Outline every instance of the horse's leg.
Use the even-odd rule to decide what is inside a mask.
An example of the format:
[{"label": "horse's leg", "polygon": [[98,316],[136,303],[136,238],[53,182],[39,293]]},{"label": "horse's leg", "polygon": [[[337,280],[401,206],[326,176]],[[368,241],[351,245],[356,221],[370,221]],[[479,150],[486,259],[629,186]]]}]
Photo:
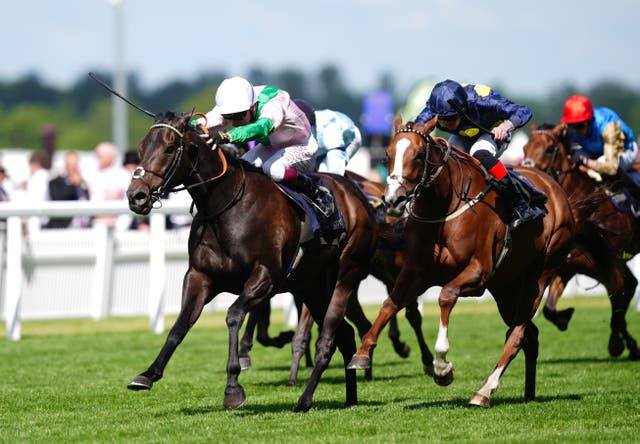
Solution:
[{"label": "horse's leg", "polygon": [[240,295],[227,311],[226,320],[229,336],[229,343],[227,369],[227,381],[223,404],[227,408],[232,409],[236,409],[242,406],[246,400],[246,396],[243,387],[239,384],[238,377],[241,371],[238,353],[238,345],[239,331],[246,315],[247,307],[256,307],[265,300],[272,296],[273,286],[268,270],[264,267],[260,267],[255,269],[253,273],[247,281]]},{"label": "horse's leg", "polygon": [[422,359],[424,373],[429,376],[434,376],[433,369],[433,362],[434,358],[425,340],[422,330],[422,316],[419,310],[417,300],[412,303],[409,303],[406,308],[406,317],[414,331],[421,351],[421,361]]},{"label": "horse's leg", "polygon": [[556,326],[560,331],[565,331],[574,312],[574,308],[570,307],[561,311],[557,311],[557,303],[563,292],[570,277],[567,274],[561,273],[555,276],[554,276],[549,287],[548,295],[543,310],[544,317]]},{"label": "horse's leg", "polygon": [[[296,406],[293,412],[306,412],[311,408],[313,395],[318,384],[322,374],[326,369],[337,346],[340,350],[346,364],[347,360],[352,356],[356,348],[354,331],[350,324],[344,319],[338,326],[334,333],[331,333],[323,327],[319,338],[316,345],[315,364],[304,392],[300,397]],[[346,396],[345,406],[349,406],[357,404],[357,385],[356,374],[354,370],[348,369],[345,364],[345,374]]]},{"label": "horse's leg", "polygon": [[239,353],[239,359],[241,370],[245,370],[251,368],[251,360],[249,354],[253,345],[253,338],[258,320],[258,316],[257,311],[262,310],[262,305],[249,313],[244,333],[240,342]]},{"label": "horse's leg", "polygon": [[371,358],[373,351],[377,344],[377,341],[382,331],[391,318],[394,317],[401,308],[400,306],[396,305],[391,297],[387,297],[383,303],[377,316],[370,330],[362,337],[362,341],[360,346],[349,362],[347,368],[352,369],[367,369],[371,367]]},{"label": "horse's leg", "polygon": [[[400,333],[398,323],[397,316],[393,316],[389,322],[389,332],[388,334],[394,348],[394,350],[400,357],[405,358],[409,356],[411,349],[408,343],[400,340]],[[387,290],[387,294],[391,294],[393,289],[394,281],[387,281],[385,284]]]},{"label": "horse's leg", "polygon": [[501,377],[510,363],[516,356],[520,349],[524,348],[525,358],[525,400],[529,401],[535,399],[535,383],[538,352],[538,329],[531,321],[540,303],[548,278],[544,276],[539,278],[537,282],[527,278],[514,287],[513,285],[500,289],[492,288],[492,294],[497,304],[501,316],[505,323],[513,326],[508,329],[502,355],[493,371],[485,381],[483,385],[469,401],[469,405],[490,408],[490,396],[498,388]]},{"label": "horse's leg", "polygon": [[612,312],[610,324],[611,330],[608,347],[609,353],[613,356],[620,356],[624,350],[625,342],[630,351],[630,360],[636,360],[640,359],[640,352],[636,341],[628,332],[625,316],[635,291],[637,284],[637,280],[633,275],[624,261],[617,260],[610,275],[610,279],[607,283],[607,289],[609,290]]},{"label": "horse's leg", "polygon": [[314,321],[308,308],[304,305],[302,305],[301,312],[298,322],[298,327],[291,343],[292,351],[292,359],[289,378],[287,385],[294,386],[297,384],[297,376],[301,359],[308,349],[309,342],[311,331]]},{"label": "horse's leg", "polygon": [[[310,329],[307,341],[307,345],[304,353],[305,359],[306,368],[311,369],[313,366],[313,361],[310,348],[311,332],[312,330]],[[294,303],[295,303],[298,315],[298,319],[300,319],[304,305],[301,300],[294,295]]]},{"label": "horse's leg", "polygon": [[263,304],[258,316],[257,331],[257,341],[262,345],[266,347],[270,346],[272,347],[281,348],[285,345],[291,342],[291,341],[295,332],[291,331],[280,332],[278,336],[270,337],[268,333],[268,329],[270,324],[270,320],[271,308],[270,301],[266,300]]},{"label": "horse's leg", "polygon": [[[304,391],[300,397],[294,409],[295,412],[306,412],[311,408],[313,395],[322,374],[328,366],[336,347],[339,346],[343,356],[355,352],[355,341],[353,328],[345,320],[348,298],[352,294],[360,280],[356,277],[361,275],[361,271],[350,267],[350,273],[337,281],[327,309],[323,310],[317,306],[308,306],[315,319],[322,319],[321,330],[316,345],[316,351],[313,369]],[[355,371],[347,368],[345,364],[346,401],[344,405],[349,406],[357,403],[357,384]],[[323,318],[321,311],[325,312]]]},{"label": "horse's leg", "polygon": [[[361,339],[371,327],[371,322],[366,317],[357,297],[357,288],[349,297],[347,305],[346,318],[355,325],[359,336]],[[370,367],[365,370],[364,380],[368,381],[372,381],[372,368]]]},{"label": "horse's leg", "polygon": [[134,378],[126,387],[132,390],[150,390],[154,382],[161,379],[165,368],[173,353],[200,316],[205,304],[211,299],[211,282],[207,276],[190,268],[183,281],[182,303],[179,315],[171,329],[159,354],[147,370]]}]

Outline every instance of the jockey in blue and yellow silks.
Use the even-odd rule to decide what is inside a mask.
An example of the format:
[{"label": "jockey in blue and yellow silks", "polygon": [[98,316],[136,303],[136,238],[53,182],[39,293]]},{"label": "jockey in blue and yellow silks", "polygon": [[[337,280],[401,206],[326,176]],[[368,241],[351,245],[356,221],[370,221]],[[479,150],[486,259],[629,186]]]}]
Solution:
[{"label": "jockey in blue and yellow silks", "polygon": [[477,159],[488,172],[497,180],[493,183],[509,205],[511,214],[510,223],[514,228],[524,222],[534,219],[538,215],[531,208],[518,188],[512,181],[504,165],[496,156],[501,145],[508,140],[511,131],[524,125],[531,119],[532,113],[528,107],[516,104],[504,98],[487,86],[467,84],[463,85],[452,80],[445,80],[435,85],[425,107],[416,119],[416,123],[423,124],[438,116],[437,128],[452,134],[448,141],[453,145],[467,152]]}]

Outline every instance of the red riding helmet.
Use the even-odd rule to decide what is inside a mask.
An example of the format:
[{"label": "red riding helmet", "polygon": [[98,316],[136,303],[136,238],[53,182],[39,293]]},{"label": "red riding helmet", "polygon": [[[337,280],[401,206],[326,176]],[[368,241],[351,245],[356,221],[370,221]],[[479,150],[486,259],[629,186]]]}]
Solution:
[{"label": "red riding helmet", "polygon": [[580,95],[573,95],[567,99],[563,107],[562,122],[569,124],[573,124],[587,121],[593,118],[594,113],[592,103],[587,97]]}]

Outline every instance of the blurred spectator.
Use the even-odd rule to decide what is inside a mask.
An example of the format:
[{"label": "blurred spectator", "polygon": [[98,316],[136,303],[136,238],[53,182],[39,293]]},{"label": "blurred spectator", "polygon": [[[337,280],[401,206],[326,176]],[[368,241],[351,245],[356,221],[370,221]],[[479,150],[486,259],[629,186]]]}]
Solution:
[{"label": "blurred spectator", "polygon": [[[45,167],[49,162],[46,154],[40,150],[32,154],[29,161],[30,176],[24,185],[25,195],[25,202],[37,207],[41,203],[49,200],[48,186],[49,180],[49,172]],[[38,217],[34,216],[27,219],[27,233],[33,234],[39,231],[41,227],[47,223],[48,219],[43,217]]]},{"label": "blurred spectator", "polygon": [[0,201],[8,201],[12,200],[13,186],[11,181],[4,167],[0,165]]},{"label": "blurred spectator", "polygon": [[392,94],[388,91],[381,90],[368,93],[363,99],[362,108],[361,123],[364,136],[364,144],[370,148],[386,148],[390,140],[392,131],[394,106]]},{"label": "blurred spectator", "polygon": [[[65,169],[64,173],[50,180],[48,185],[49,195],[49,199],[56,201],[65,201],[88,200],[89,197],[87,185],[82,176],[79,167],[79,157],[76,151],[68,151],[65,156]],[[44,228],[67,228],[71,227],[76,228],[88,226],[89,222],[87,217],[77,216],[78,217],[51,218]]]},{"label": "blurred spectator", "polygon": [[[130,177],[127,171],[121,166],[116,163],[117,153],[117,148],[112,142],[101,142],[95,148],[95,153],[98,169],[88,180],[89,199],[94,202],[101,202],[117,200],[124,200],[126,196],[126,191],[130,181]],[[123,230],[127,228],[131,221],[131,217],[128,213],[118,216],[96,216],[93,222],[100,222],[115,226],[118,230]]]}]

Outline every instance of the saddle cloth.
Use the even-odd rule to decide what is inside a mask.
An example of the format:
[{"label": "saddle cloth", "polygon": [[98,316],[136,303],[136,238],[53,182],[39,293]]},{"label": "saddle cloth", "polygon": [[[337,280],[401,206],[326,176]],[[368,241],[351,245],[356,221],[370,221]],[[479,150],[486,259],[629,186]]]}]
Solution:
[{"label": "saddle cloth", "polygon": [[327,219],[315,206],[310,204],[305,196],[281,183],[276,183],[276,185],[296,206],[305,216],[305,220],[308,220],[313,235],[318,236],[328,244],[333,244],[345,230],[345,223],[341,211],[335,203],[335,198],[331,189],[320,177],[308,175],[316,182],[316,186],[324,187],[329,193],[334,202],[332,206],[333,210]]},{"label": "saddle cloth", "polygon": [[536,216],[541,215],[545,215],[547,212],[545,205],[548,199],[547,195],[543,192],[537,189],[533,183],[520,173],[510,169],[508,169],[509,175],[516,180],[514,182],[531,207],[536,212]]}]

